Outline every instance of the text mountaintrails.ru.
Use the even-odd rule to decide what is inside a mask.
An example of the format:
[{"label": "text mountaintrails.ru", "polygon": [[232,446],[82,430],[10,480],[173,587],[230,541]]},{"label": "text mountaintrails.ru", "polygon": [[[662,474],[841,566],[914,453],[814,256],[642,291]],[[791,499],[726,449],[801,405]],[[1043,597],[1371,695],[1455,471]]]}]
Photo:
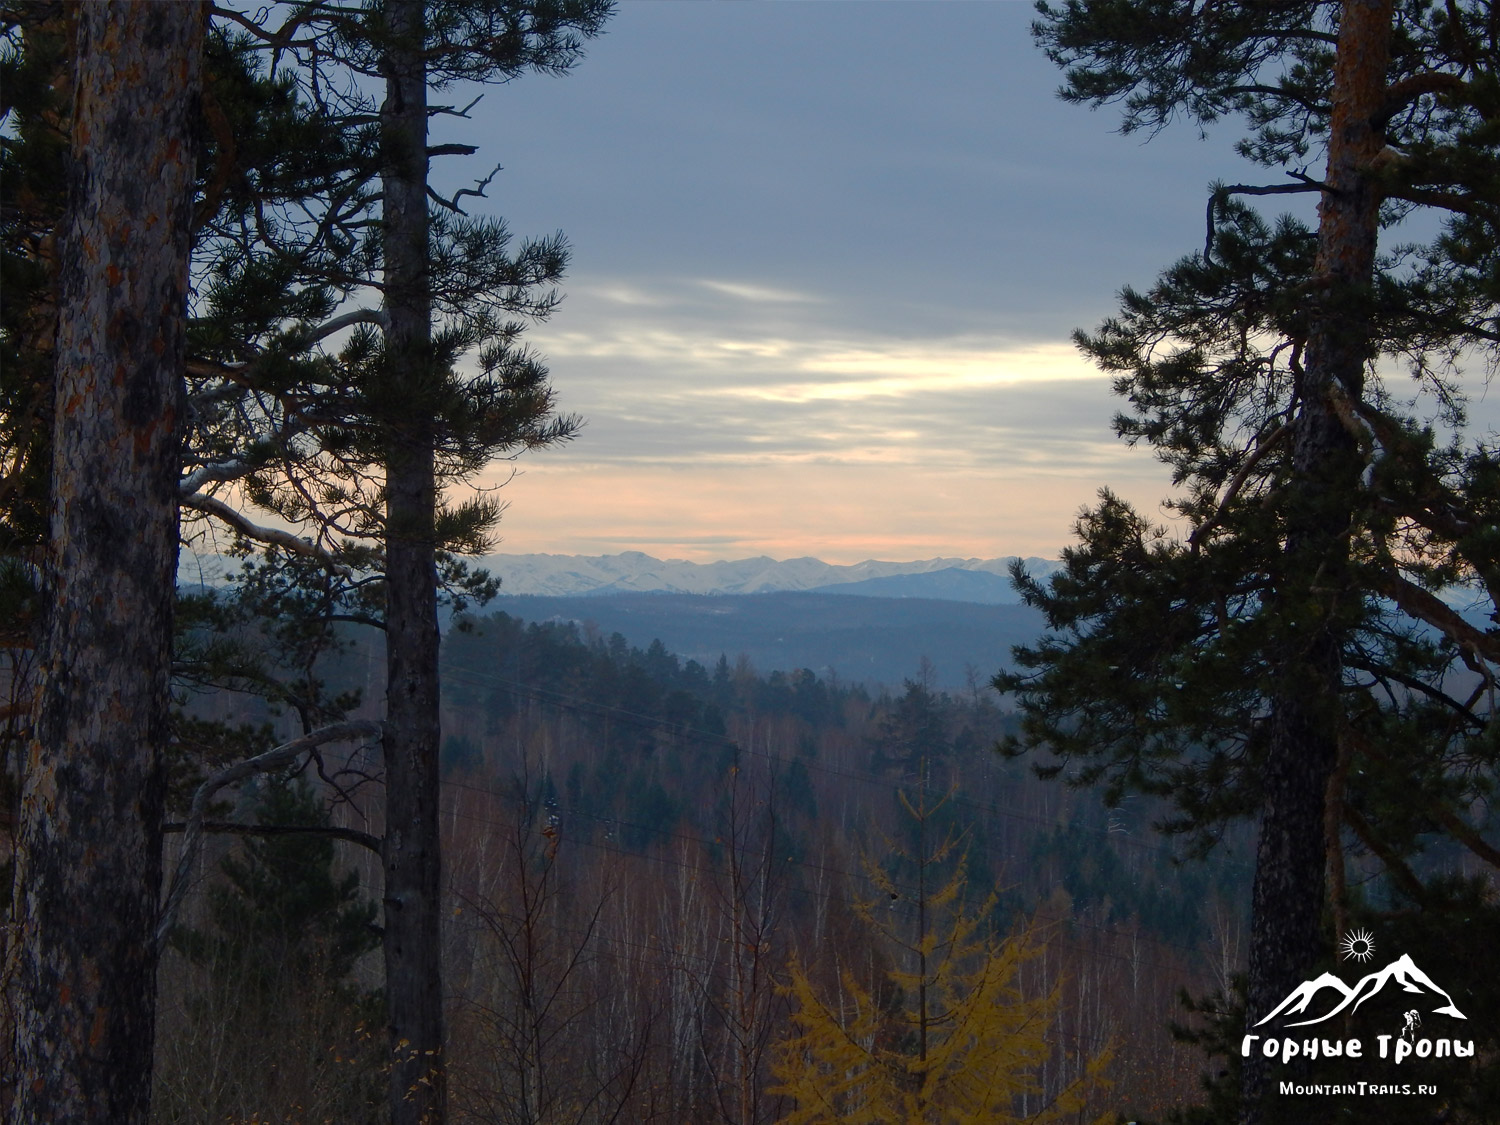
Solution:
[{"label": "text mountaintrails.ru", "polygon": [[1396,1095],[1437,1095],[1436,1085],[1399,1085],[1372,1083],[1363,1081],[1344,1084],[1297,1084],[1283,1080],[1278,1087],[1280,1095],[1369,1096]]}]

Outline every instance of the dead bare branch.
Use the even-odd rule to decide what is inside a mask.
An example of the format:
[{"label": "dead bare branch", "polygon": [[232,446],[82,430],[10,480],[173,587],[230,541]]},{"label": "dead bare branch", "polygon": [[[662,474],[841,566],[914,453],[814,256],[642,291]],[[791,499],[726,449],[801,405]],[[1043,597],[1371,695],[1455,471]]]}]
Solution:
[{"label": "dead bare branch", "polygon": [[259,542],[274,545],[321,562],[330,570],[344,577],[352,577],[352,569],[337,561],[333,555],[323,547],[309,539],[299,537],[288,531],[256,524],[229,505],[209,495],[197,492],[179,497],[182,505],[216,517],[244,536]]},{"label": "dead bare branch", "polygon": [[184,845],[157,925],[156,940],[159,946],[163,943],[186,891],[191,873],[200,849],[209,804],[220,790],[255,775],[288,765],[300,755],[326,743],[366,737],[380,737],[384,724],[371,720],[350,720],[323,727],[218,771],[201,783],[195,792],[184,827]]}]

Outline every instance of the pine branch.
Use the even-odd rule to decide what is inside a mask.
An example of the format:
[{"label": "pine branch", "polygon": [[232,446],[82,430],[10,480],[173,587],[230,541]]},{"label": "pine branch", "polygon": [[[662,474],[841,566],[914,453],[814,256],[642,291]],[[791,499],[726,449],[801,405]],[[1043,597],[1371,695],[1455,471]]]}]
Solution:
[{"label": "pine branch", "polygon": [[1485,841],[1473,827],[1464,821],[1451,809],[1441,806],[1430,808],[1435,816],[1452,835],[1475,855],[1495,868],[1500,868],[1500,851]]},{"label": "pine branch", "polygon": [[1449,72],[1426,71],[1410,75],[1391,85],[1387,90],[1385,103],[1375,120],[1376,127],[1382,127],[1408,106],[1424,95],[1435,93],[1446,93],[1456,95],[1466,104],[1477,109],[1479,105],[1474,86],[1457,74]]},{"label": "pine branch", "polygon": [[225,483],[240,479],[257,467],[244,458],[233,458],[225,460],[206,463],[195,469],[184,477],[179,484],[179,490],[182,495],[189,496],[197,493],[206,485],[213,483]]},{"label": "pine branch", "polygon": [[1460,193],[1411,187],[1394,187],[1387,190],[1387,197],[1455,213],[1472,216],[1493,218],[1496,212],[1494,202],[1476,193]]},{"label": "pine branch", "polygon": [[359,309],[334,318],[305,333],[297,335],[299,342],[306,348],[346,328],[361,324],[366,324],[384,328],[389,324],[388,314],[382,309]]},{"label": "pine branch", "polygon": [[1380,838],[1373,828],[1356,809],[1346,803],[1343,808],[1344,820],[1352,828],[1359,839],[1383,864],[1394,880],[1408,896],[1421,905],[1426,905],[1428,898],[1425,888],[1407,864],[1397,856]]},{"label": "pine branch", "polygon": [[456,192],[451,199],[445,198],[429,185],[426,189],[427,196],[444,208],[461,215],[467,214],[459,204],[459,200],[466,196],[472,196],[478,198],[487,198],[485,193],[488,186],[497,174],[502,170],[502,166],[497,164],[487,176],[477,181],[474,188],[464,188]]},{"label": "pine branch", "polygon": [[1466,704],[1416,677],[1404,674],[1390,667],[1355,657],[1346,657],[1347,667],[1369,673],[1378,682],[1389,680],[1411,691],[1422,695],[1432,702],[1452,710],[1460,718],[1474,728],[1483,729],[1486,721],[1473,711],[1472,703]]},{"label": "pine branch", "polygon": [[1202,537],[1220,522],[1258,464],[1271,449],[1282,441],[1290,431],[1290,423],[1283,423],[1255,448],[1227,487],[1213,514],[1191,532],[1189,539],[1190,546],[1194,552],[1198,551]]},{"label": "pine branch", "polygon": [[442,115],[459,117],[466,119],[470,119],[470,111],[482,101],[484,94],[475,97],[475,98],[461,109],[449,105],[429,106],[427,111],[429,118]]},{"label": "pine branch", "polygon": [[[1500,850],[1483,839],[1481,835],[1450,808],[1438,801],[1428,799],[1423,802],[1423,808],[1436,819],[1460,842],[1479,858],[1493,866],[1500,868]],[[1389,763],[1389,756],[1367,739],[1361,739],[1359,749],[1372,758]]]},{"label": "pine branch", "polygon": [[[1435,596],[1402,576],[1391,566],[1379,573],[1378,590],[1392,598],[1404,612],[1438,630],[1461,648],[1472,654],[1482,664],[1500,664],[1500,638],[1475,627]],[[1480,673],[1493,682],[1493,674],[1485,670]]]},{"label": "pine branch", "polygon": [[212,5],[209,13],[218,18],[228,20],[265,45],[281,50],[291,50],[299,48],[316,48],[319,44],[316,38],[299,40],[294,37],[303,22],[300,16],[295,16],[276,31],[270,31],[249,17],[232,9]]}]

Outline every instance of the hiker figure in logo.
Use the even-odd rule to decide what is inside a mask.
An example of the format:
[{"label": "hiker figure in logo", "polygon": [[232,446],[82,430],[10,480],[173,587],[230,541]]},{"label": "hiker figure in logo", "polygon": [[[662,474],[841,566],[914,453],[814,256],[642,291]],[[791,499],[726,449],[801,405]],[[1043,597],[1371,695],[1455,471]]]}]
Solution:
[{"label": "hiker figure in logo", "polygon": [[1416,1029],[1421,1026],[1421,1020],[1419,1012],[1415,1009],[1407,1011],[1404,1015],[1404,1027],[1401,1039],[1409,1041],[1414,1040]]}]

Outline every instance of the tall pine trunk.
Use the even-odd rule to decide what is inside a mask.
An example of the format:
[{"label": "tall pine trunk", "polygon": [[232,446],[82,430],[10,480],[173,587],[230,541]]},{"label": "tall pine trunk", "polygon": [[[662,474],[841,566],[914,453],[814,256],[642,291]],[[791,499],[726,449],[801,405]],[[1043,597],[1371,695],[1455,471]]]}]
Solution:
[{"label": "tall pine trunk", "polygon": [[[1342,600],[1359,596],[1350,574],[1349,532],[1361,466],[1357,446],[1334,406],[1336,396],[1358,401],[1371,351],[1370,316],[1380,197],[1370,171],[1384,144],[1376,119],[1384,104],[1393,0],[1346,0],[1341,13],[1324,193],[1321,197],[1311,319],[1294,429],[1293,470],[1278,607],[1285,623],[1270,719],[1264,778],[1265,793],[1253,894],[1247,1008],[1251,1024],[1275,1007],[1306,974],[1321,952],[1327,854],[1324,813],[1327,789],[1337,760],[1341,707],[1342,651],[1356,607]],[[1263,1057],[1245,1059],[1242,1122],[1259,1122],[1267,1069]]]},{"label": "tall pine trunk", "polygon": [[41,679],[24,776],[16,869],[14,974],[16,1122],[146,1123],[149,1114],[155,1017],[156,946],[172,615],[177,549],[180,378],[184,352],[190,213],[194,176],[192,125],[201,77],[204,6],[111,0],[79,7],[71,163],[60,275],[52,484]]},{"label": "tall pine trunk", "polygon": [[393,1125],[439,1125],[447,1118],[440,953],[439,702],[434,520],[436,500],[432,401],[431,300],[428,271],[427,116],[423,0],[389,0],[386,6],[388,40],[384,56],[386,96],[381,113],[382,136],[387,373],[381,395],[387,430],[386,479],[387,712],[383,745],[386,774],[384,955],[388,1020],[393,1054],[389,1093]]}]

